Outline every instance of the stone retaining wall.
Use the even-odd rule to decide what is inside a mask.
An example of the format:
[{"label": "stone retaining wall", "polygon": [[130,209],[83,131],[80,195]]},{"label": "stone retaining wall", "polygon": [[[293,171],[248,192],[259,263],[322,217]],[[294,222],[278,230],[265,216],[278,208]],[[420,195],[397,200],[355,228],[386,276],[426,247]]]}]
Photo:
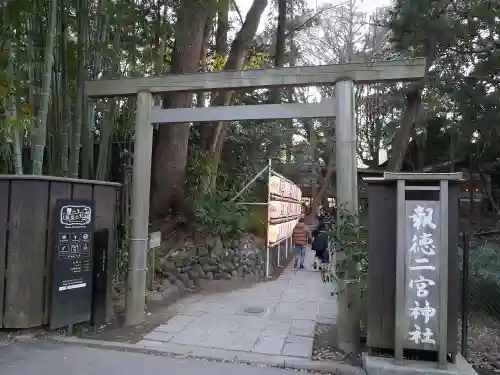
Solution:
[{"label": "stone retaining wall", "polygon": [[218,237],[206,239],[202,244],[189,246],[172,252],[161,259],[157,269],[163,276],[163,281],[159,291],[163,294],[163,300],[178,292],[202,286],[203,282],[211,280],[222,280],[241,279],[249,281],[260,281],[265,279],[265,266],[266,262],[264,241],[252,235],[245,235],[239,240],[222,240]]}]

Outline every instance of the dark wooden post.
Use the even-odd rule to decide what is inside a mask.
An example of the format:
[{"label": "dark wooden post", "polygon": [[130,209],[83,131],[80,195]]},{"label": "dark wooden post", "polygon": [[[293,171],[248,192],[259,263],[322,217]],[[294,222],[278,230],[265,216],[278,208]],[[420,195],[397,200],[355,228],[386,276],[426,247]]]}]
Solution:
[{"label": "dark wooden post", "polygon": [[[419,173],[385,173],[383,178],[369,178],[364,180],[369,183],[369,241],[368,304],[382,303],[385,307],[378,309],[370,309],[368,317],[368,346],[373,355],[373,349],[393,349],[396,362],[402,363],[404,350],[410,349],[417,353],[436,352],[439,367],[445,367],[450,353],[453,363],[456,353],[456,333],[458,301],[456,297],[458,272],[457,260],[458,210],[458,191],[457,182],[462,179],[462,173],[441,174]],[[380,218],[380,213],[372,210],[384,210],[385,223]],[[395,275],[392,281],[387,275]]]}]

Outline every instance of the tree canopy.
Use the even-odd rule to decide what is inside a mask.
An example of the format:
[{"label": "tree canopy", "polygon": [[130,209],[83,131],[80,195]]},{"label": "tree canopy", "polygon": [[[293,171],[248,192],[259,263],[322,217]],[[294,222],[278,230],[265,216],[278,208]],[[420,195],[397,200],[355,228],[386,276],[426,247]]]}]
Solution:
[{"label": "tree canopy", "polygon": [[[464,159],[472,160],[478,172],[492,169],[500,156],[495,146],[499,142],[500,4],[490,0],[440,0],[422,1],[400,0],[369,15],[362,11],[359,0],[323,2],[314,10],[303,0],[253,0],[247,14],[242,14],[235,0],[19,0],[7,2],[0,10],[0,172],[44,174],[104,180],[119,180],[118,166],[131,162],[120,156],[133,153],[135,104],[133,98],[88,100],[83,95],[84,82],[89,79],[148,76],[166,74],[321,64],[417,57],[426,57],[428,74],[423,83],[358,85],[356,89],[356,106],[359,162],[367,167],[382,169],[383,153],[389,154],[388,170],[400,171],[413,143],[418,152],[411,166],[417,171],[441,163]],[[172,219],[176,224],[190,221],[201,227],[220,225],[219,218],[210,224],[210,217],[224,216],[227,227],[236,227],[244,212],[225,205],[271,158],[279,170],[300,184],[311,184],[315,205],[320,203],[335,168],[335,122],[322,119],[296,121],[243,121],[226,123],[174,124],[155,129],[152,171],[151,221]],[[168,108],[318,101],[335,94],[332,87],[270,90],[243,90],[192,94],[176,93],[155,97],[155,104]],[[262,193],[257,187],[249,192],[257,200]]]}]

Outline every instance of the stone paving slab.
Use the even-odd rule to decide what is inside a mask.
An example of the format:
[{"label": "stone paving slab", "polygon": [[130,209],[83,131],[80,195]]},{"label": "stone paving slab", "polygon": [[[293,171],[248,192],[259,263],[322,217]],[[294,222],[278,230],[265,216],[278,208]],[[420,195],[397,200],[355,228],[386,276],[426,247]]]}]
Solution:
[{"label": "stone paving slab", "polygon": [[316,322],[315,320],[294,320],[291,327],[290,334],[292,335],[299,336],[314,337],[315,332]]},{"label": "stone paving slab", "polygon": [[264,329],[261,334],[262,336],[271,337],[281,337],[286,338],[290,332],[292,325],[290,322],[278,322],[268,321]]},{"label": "stone paving slab", "polygon": [[285,342],[285,338],[260,336],[251,351],[264,354],[272,354],[277,355],[281,354]]},{"label": "stone paving slab", "polygon": [[[238,351],[310,359],[316,322],[335,322],[337,307],[335,297],[330,296],[331,285],[322,283],[319,273],[305,270],[295,271],[290,265],[277,280],[257,284],[247,289],[205,296],[196,295],[185,298],[170,307],[173,317],[145,336],[138,344],[147,348],[169,345],[177,345],[195,348],[212,348],[230,351]],[[262,307],[263,312],[254,314],[244,312],[247,307]]]},{"label": "stone paving slab", "polygon": [[300,357],[309,358],[309,357],[304,354],[313,347],[313,338],[297,336],[289,336],[285,342],[282,354],[286,356]]},{"label": "stone paving slab", "polygon": [[173,334],[168,333],[155,330],[144,336],[144,341],[148,342],[146,341],[148,340],[162,342],[167,342],[173,338]]},{"label": "stone paving slab", "polygon": [[168,324],[161,325],[154,330],[157,331],[171,333],[177,333],[181,331],[196,320],[196,317],[189,316],[183,315],[177,315],[168,321]]}]

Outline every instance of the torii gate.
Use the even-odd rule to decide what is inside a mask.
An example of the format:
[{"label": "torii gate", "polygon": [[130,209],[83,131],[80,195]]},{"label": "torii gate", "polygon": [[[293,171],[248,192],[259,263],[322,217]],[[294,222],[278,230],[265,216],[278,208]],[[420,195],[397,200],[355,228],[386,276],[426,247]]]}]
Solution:
[{"label": "torii gate", "polygon": [[[131,230],[127,297],[126,302],[126,324],[133,325],[143,322],[144,316],[148,241],[149,206],[153,131],[153,124],[225,120],[278,119],[336,117],[337,202],[352,212],[357,212],[358,199],[357,178],[356,129],[354,106],[354,83],[365,84],[380,82],[396,82],[423,79],[425,74],[425,58],[414,59],[286,68],[263,69],[184,74],[150,77],[87,81],[85,85],[85,94],[90,98],[137,96],[134,159],[133,166],[131,216],[133,220]],[[314,85],[335,85],[335,101],[327,100],[321,103],[257,105],[258,111],[251,106],[237,106],[170,109],[153,108],[153,94],[169,92],[191,92],[230,89],[310,86]]]}]

